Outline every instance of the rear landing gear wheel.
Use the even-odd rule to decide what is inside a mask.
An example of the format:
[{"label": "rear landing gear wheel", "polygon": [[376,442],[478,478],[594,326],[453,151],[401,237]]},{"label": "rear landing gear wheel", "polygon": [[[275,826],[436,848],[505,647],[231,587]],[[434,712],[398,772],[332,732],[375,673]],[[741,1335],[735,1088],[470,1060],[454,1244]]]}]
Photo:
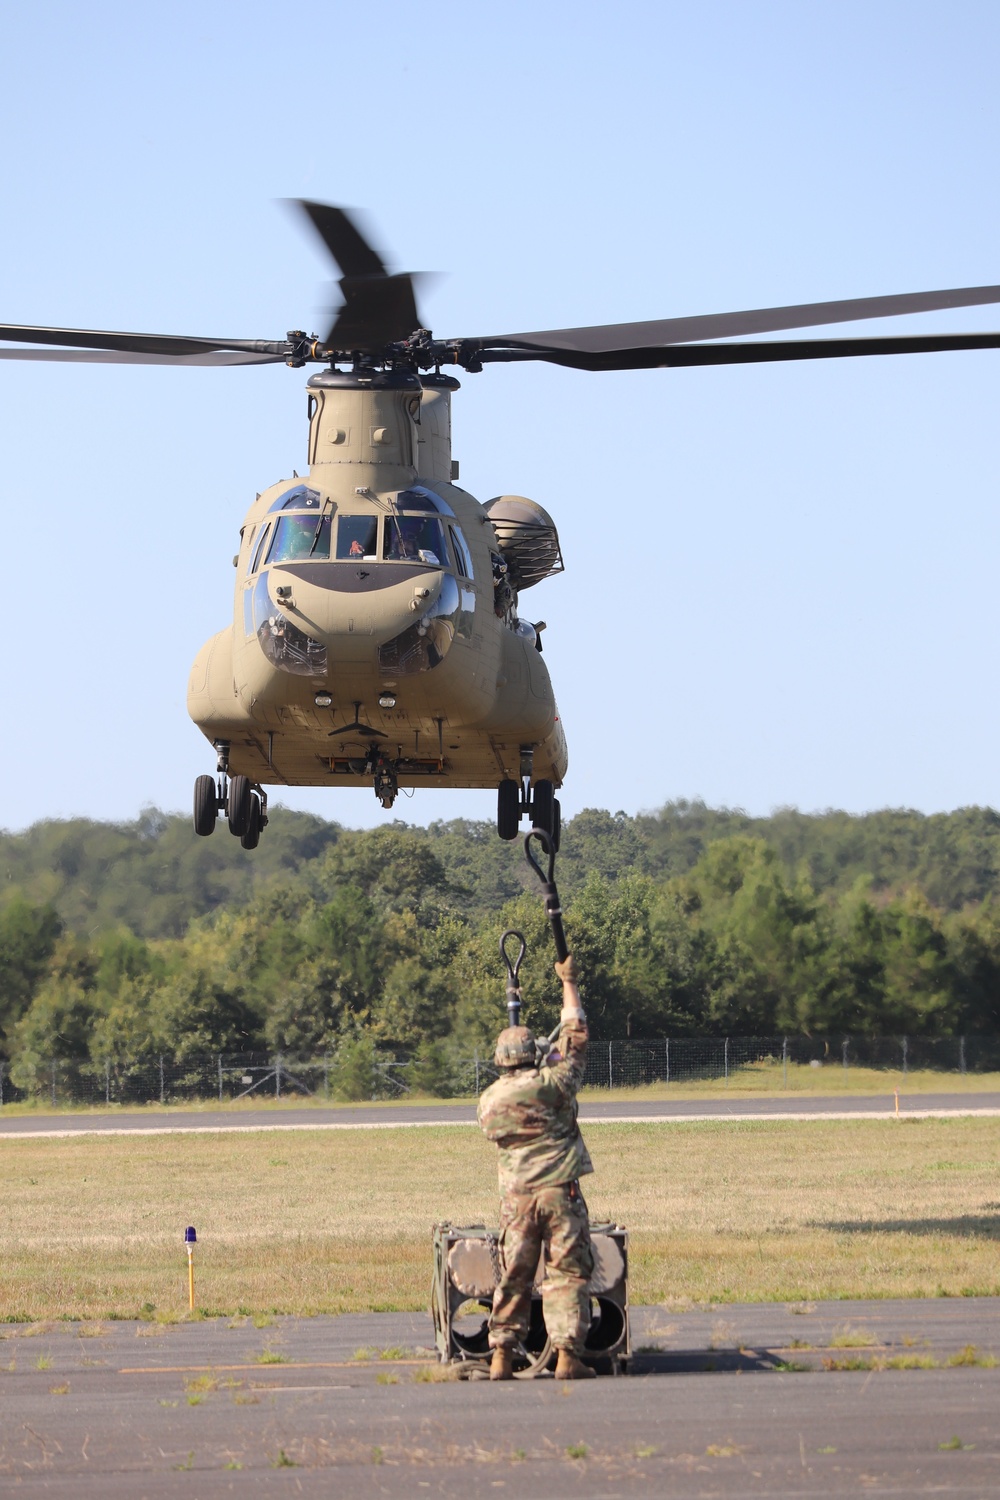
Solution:
[{"label": "rear landing gear wheel", "polygon": [[256,848],[259,843],[262,825],[261,820],[261,802],[256,795],[251,794],[250,801],[250,810],[246,830],[241,837],[241,844],[244,849],[249,850]]},{"label": "rear landing gear wheel", "polygon": [[518,780],[506,779],[499,783],[498,791],[497,832],[502,840],[511,841],[517,838],[521,812],[521,788]]},{"label": "rear landing gear wheel", "polygon": [[541,829],[554,836],[554,790],[552,780],[542,779],[534,784],[531,806],[532,825]]},{"label": "rear landing gear wheel", "polygon": [[208,775],[202,775],[196,778],[194,789],[193,820],[196,834],[204,837],[212,834],[216,826],[218,811],[218,796],[215,778]]},{"label": "rear landing gear wheel", "polygon": [[560,847],[561,831],[561,805],[559,799],[553,798],[553,815],[552,836],[553,848],[558,853]]},{"label": "rear landing gear wheel", "polygon": [[247,831],[251,812],[251,789],[249,779],[241,774],[230,777],[226,808],[229,831],[234,835],[242,838]]}]

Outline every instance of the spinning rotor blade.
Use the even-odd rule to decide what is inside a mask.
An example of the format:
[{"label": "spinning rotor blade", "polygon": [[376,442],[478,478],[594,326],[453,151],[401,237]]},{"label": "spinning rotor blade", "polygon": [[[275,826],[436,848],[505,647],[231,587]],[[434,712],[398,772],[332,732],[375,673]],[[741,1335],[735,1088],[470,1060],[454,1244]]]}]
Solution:
[{"label": "spinning rotor blade", "polygon": [[339,284],[345,299],[325,340],[326,347],[342,350],[382,350],[388,344],[404,340],[422,326],[416,303],[412,277],[408,273],[391,275],[379,255],[364,237],[355,223],[343,209],[306,200],[294,200],[307,215],[342,274]]},{"label": "spinning rotor blade", "polygon": [[576,353],[555,349],[534,351],[513,349],[483,349],[478,356],[483,363],[537,360],[588,371],[604,371],[725,365],[817,359],[1000,348],[999,332],[899,336],[817,340],[793,340],[753,343],[686,344],[644,348],[621,349],[600,353]]},{"label": "spinning rotor blade", "polygon": [[[737,337],[788,329],[1000,302],[1000,286],[984,286],[789,306],[643,322],[495,336],[470,341],[484,350],[498,347],[564,351],[570,353],[623,354],[697,340]],[[623,368],[628,366],[596,366],[592,368]]]},{"label": "spinning rotor blade", "polygon": [[287,342],[216,339],[167,335],[159,335],[0,324],[0,341],[7,342],[19,340],[34,344],[67,346],[75,348],[175,357],[223,351],[286,357],[288,350]]},{"label": "spinning rotor blade", "polygon": [[149,354],[86,349],[8,348],[0,347],[0,359],[37,361],[143,365],[200,366],[230,366],[284,363],[281,355],[256,354],[216,350],[198,354],[180,355]]}]

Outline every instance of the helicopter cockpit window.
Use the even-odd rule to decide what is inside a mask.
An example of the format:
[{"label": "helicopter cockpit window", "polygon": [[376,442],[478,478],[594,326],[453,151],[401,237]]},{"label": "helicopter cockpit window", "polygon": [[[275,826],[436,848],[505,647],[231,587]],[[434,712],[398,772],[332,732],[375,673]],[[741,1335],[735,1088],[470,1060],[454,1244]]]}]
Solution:
[{"label": "helicopter cockpit window", "polygon": [[277,520],[271,545],[266,558],[267,564],[314,559],[329,559],[331,525],[330,516],[298,515],[283,515]]},{"label": "helicopter cockpit window", "polygon": [[429,517],[404,515],[386,521],[385,556],[386,561],[418,561],[434,566],[442,566],[448,562],[442,523]]},{"label": "helicopter cockpit window", "polygon": [[454,513],[448,503],[435,493],[424,486],[414,486],[398,493],[396,502],[397,508],[402,511],[416,511],[453,516]]},{"label": "helicopter cockpit window", "polygon": [[378,518],[370,515],[348,515],[340,514],[337,534],[336,557],[341,560],[375,559],[377,555]]},{"label": "helicopter cockpit window", "polygon": [[318,511],[322,504],[322,496],[317,492],[303,485],[300,485],[278,497],[269,508],[270,512],[290,510],[309,511]]},{"label": "helicopter cockpit window", "polygon": [[474,576],[471,555],[463,534],[456,525],[449,528],[451,534],[457,570],[463,578],[472,579]]},{"label": "helicopter cockpit window", "polygon": [[263,553],[270,530],[270,523],[266,523],[263,527],[254,553],[253,554],[251,566],[248,570],[251,573],[255,573],[258,569],[261,563]]}]

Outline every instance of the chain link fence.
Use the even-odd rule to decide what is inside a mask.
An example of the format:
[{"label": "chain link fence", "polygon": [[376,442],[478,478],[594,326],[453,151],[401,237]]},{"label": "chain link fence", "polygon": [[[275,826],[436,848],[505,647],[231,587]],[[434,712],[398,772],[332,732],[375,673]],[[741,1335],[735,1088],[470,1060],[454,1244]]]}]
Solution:
[{"label": "chain link fence", "polygon": [[[298,1098],[329,1100],[398,1099],[414,1093],[475,1098],[497,1075],[488,1051],[464,1055],[442,1042],[425,1055],[396,1053],[356,1040],[319,1058],[251,1053],[178,1058],[165,1053],[129,1061],[56,1058],[12,1065],[0,1059],[0,1106],[30,1100],[53,1107],[81,1105],[167,1104]],[[613,1089],[654,1084],[715,1082],[723,1086],[753,1083],[755,1089],[787,1090],[798,1068],[838,1069],[836,1088],[841,1092],[853,1069],[861,1068],[905,1076],[918,1070],[961,1075],[1000,1071],[1000,1034],[973,1034],[957,1037],[708,1037],[591,1041],[584,1086]]]}]

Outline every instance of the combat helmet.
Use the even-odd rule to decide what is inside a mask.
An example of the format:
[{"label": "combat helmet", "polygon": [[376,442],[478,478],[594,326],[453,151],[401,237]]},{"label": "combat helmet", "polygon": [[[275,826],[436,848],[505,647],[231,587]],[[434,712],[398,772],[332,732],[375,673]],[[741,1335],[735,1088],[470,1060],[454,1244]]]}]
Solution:
[{"label": "combat helmet", "polygon": [[494,1064],[500,1068],[516,1068],[528,1065],[534,1065],[536,1057],[536,1045],[534,1035],[528,1027],[518,1025],[506,1028],[498,1036],[494,1057]]}]

